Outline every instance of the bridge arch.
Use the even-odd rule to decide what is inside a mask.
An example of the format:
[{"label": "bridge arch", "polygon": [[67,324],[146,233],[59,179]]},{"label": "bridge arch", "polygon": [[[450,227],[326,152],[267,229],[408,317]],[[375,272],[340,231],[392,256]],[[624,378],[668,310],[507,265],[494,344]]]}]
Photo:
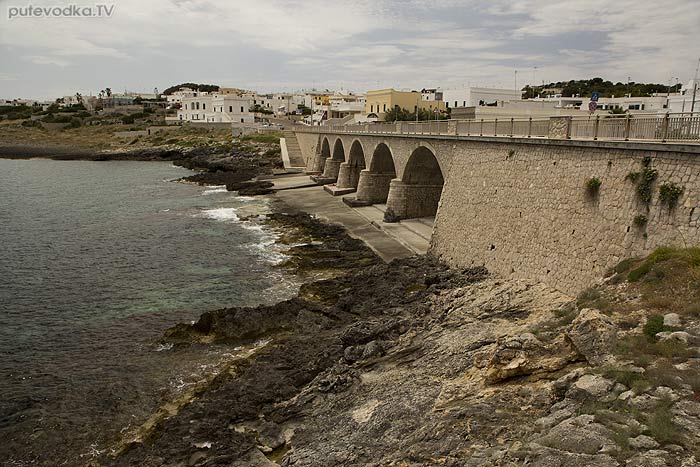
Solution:
[{"label": "bridge arch", "polygon": [[422,145],[412,151],[412,152],[404,168],[401,179],[395,179],[391,181],[387,202],[386,221],[394,221],[413,218],[432,217],[436,215],[444,183],[444,177],[434,150]]},{"label": "bridge arch", "polygon": [[312,169],[313,172],[323,172],[325,165],[326,160],[331,156],[330,144],[327,136],[323,136],[320,147],[320,151],[316,154],[314,162]]},{"label": "bridge arch", "polygon": [[350,188],[357,189],[361,171],[365,169],[365,156],[363,147],[360,141],[355,139],[351,144],[347,162],[341,163],[339,170],[337,185],[340,188]]},{"label": "bridge arch", "polygon": [[382,142],[375,146],[370,161],[368,169],[361,170],[358,182],[356,200],[364,204],[377,204],[386,203],[389,193],[390,183],[392,179],[396,178],[396,170],[393,156],[391,150],[387,144]]},{"label": "bridge arch", "polygon": [[332,151],[329,156],[325,160],[322,177],[320,179],[322,184],[331,183],[335,182],[337,180],[340,166],[345,160],[345,152],[341,138],[337,137],[334,142]]}]

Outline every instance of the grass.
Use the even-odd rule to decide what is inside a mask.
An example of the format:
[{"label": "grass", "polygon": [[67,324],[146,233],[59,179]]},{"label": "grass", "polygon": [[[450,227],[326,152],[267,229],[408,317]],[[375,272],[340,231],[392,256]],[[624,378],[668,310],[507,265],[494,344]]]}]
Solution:
[{"label": "grass", "polygon": [[664,316],[656,314],[653,314],[648,316],[646,321],[643,327],[643,333],[652,341],[656,341],[656,334],[665,331],[669,329],[664,325]]},{"label": "grass", "polygon": [[673,402],[668,399],[662,399],[657,405],[651,414],[646,418],[649,434],[661,444],[678,444],[681,434],[676,426],[673,422],[673,416],[671,409]]},{"label": "grass", "polygon": [[632,284],[633,291],[640,292],[643,304],[650,308],[664,313],[673,312],[690,316],[700,316],[700,248],[696,247],[690,248],[660,247],[645,258],[635,258],[624,260],[612,269],[609,274],[617,273],[620,277],[625,278]]},{"label": "grass", "polygon": [[576,304],[579,309],[588,308],[594,308],[599,310],[604,313],[609,313],[612,311],[610,300],[604,296],[598,288],[593,287],[586,289],[577,296]]}]

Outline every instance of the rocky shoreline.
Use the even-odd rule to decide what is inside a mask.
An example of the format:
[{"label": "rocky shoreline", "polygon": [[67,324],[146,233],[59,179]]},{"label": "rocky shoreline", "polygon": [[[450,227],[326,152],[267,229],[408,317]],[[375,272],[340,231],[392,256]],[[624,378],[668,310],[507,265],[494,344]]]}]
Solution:
[{"label": "rocky shoreline", "polygon": [[[263,339],[267,344],[249,357],[237,360],[177,411],[151,427],[146,440],[122,444],[116,456],[104,456],[92,465],[132,466],[345,466],[368,465],[405,466],[697,466],[700,404],[697,374],[679,372],[681,380],[654,379],[652,367],[642,368],[616,346],[645,327],[643,315],[635,328],[628,314],[617,316],[590,308],[591,301],[569,297],[539,283],[498,279],[482,268],[451,269],[427,256],[382,263],[363,243],[349,237],[341,227],[326,224],[280,205],[268,222],[285,228],[291,258],[285,266],[310,278],[295,298],[270,306],[222,309],[203,314],[197,322],[173,327],[162,340],[175,346],[206,345],[246,346]],[[700,329],[697,319],[683,318],[687,345],[683,354],[669,357],[681,368],[697,366]],[[610,281],[605,290],[616,291],[621,283]],[[635,376],[646,375],[646,385],[635,384]],[[628,303],[637,299],[629,289]]]}]

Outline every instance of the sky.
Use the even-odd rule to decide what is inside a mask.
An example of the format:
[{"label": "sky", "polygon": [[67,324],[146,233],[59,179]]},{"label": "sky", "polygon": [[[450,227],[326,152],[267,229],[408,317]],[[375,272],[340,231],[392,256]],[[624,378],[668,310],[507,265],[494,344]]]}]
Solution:
[{"label": "sky", "polygon": [[[0,0],[0,97],[50,99],[79,92],[90,96],[109,86],[114,91],[150,92],[183,82],[209,83],[264,92],[304,89],[345,89],[357,92],[392,87],[396,89],[447,88],[478,86],[513,88],[530,84],[597,77],[617,81],[684,83],[693,77],[700,55],[700,11],[697,0],[449,0],[289,0],[116,0],[111,3],[33,0]],[[96,4],[114,8],[108,17],[25,17],[16,11],[32,6],[64,8],[69,5],[97,9]]]}]

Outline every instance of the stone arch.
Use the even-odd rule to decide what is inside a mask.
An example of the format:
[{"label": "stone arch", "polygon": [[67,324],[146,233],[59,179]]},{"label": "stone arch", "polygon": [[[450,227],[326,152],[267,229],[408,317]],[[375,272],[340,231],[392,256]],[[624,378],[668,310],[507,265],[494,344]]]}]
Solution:
[{"label": "stone arch", "polygon": [[348,161],[341,164],[339,171],[337,185],[340,188],[350,188],[355,189],[358,187],[361,171],[365,169],[365,156],[363,147],[359,140],[354,140],[351,145],[348,155]]},{"label": "stone arch", "polygon": [[412,151],[403,171],[401,179],[392,180],[387,201],[387,220],[395,220],[426,217],[432,217],[436,215],[444,183],[444,176],[434,150],[422,145]]},{"label": "stone arch", "polygon": [[326,160],[331,156],[330,144],[328,138],[324,136],[320,146],[320,150],[317,154],[314,162],[313,171],[316,172],[323,172],[325,165]]},{"label": "stone arch", "polygon": [[341,164],[345,161],[345,152],[341,138],[339,137],[335,140],[330,157],[326,158],[322,176],[319,180],[321,184],[327,184],[335,182],[337,180]]},{"label": "stone arch", "polygon": [[368,204],[386,203],[388,198],[391,180],[396,178],[396,171],[393,156],[391,151],[386,143],[380,143],[375,147],[370,160],[369,168],[361,171],[358,183],[356,200],[361,203]]},{"label": "stone arch", "polygon": [[345,161],[345,152],[341,137],[338,137],[335,142],[333,148],[332,155],[332,159],[343,162]]}]

